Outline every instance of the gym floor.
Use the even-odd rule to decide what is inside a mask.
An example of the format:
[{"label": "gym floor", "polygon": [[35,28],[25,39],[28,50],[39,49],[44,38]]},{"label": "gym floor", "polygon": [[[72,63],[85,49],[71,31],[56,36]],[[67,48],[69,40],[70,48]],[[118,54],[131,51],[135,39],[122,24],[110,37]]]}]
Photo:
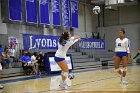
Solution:
[{"label": "gym floor", "polygon": [[2,90],[0,90],[0,93],[66,93],[64,92],[69,93],[140,93],[140,65],[131,65],[133,66],[128,66],[127,75],[127,77],[128,85],[124,85],[120,84],[120,78],[115,72],[113,68],[105,69],[97,68],[85,70],[74,71],[75,78],[72,80],[67,79],[68,85],[70,86],[68,90],[61,90],[59,87],[59,83],[61,78],[60,74],[52,75],[45,75],[40,77],[32,76],[23,76],[11,78],[1,79],[0,83],[6,87]]}]

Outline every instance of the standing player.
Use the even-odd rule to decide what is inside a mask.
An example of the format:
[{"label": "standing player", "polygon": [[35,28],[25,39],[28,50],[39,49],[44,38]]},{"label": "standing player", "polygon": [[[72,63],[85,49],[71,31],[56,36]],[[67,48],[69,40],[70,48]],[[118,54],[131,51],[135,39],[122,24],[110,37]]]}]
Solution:
[{"label": "standing player", "polygon": [[[130,43],[128,38],[125,38],[125,30],[123,29],[121,29],[119,33],[119,38],[117,38],[115,43],[116,43],[115,51],[114,55],[115,65],[115,70],[121,77],[121,82],[122,84],[126,84],[129,83],[125,81],[125,79],[127,68],[127,61],[130,61],[131,60],[130,49],[129,50]],[[122,72],[119,68],[119,66],[121,61],[122,61],[122,66],[123,64]]]},{"label": "standing player", "polygon": [[58,50],[56,51],[54,60],[55,60],[61,69],[62,70],[61,74],[62,76],[62,80],[60,84],[60,87],[63,89],[67,89],[68,87],[67,82],[66,84],[66,79],[68,76],[68,71],[69,73],[68,66],[66,60],[65,61],[67,51],[69,48],[71,46],[76,42],[81,39],[79,38],[81,37],[71,37],[71,34],[68,32],[63,32],[60,37],[59,39],[58,46]]}]

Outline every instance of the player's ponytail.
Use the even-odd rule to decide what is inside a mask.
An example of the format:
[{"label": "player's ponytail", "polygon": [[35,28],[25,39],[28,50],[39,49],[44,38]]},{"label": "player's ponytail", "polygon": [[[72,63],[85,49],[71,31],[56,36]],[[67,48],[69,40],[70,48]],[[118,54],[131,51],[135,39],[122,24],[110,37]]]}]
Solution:
[{"label": "player's ponytail", "polygon": [[62,44],[64,41],[69,39],[69,32],[63,32],[60,37],[59,40],[59,44]]},{"label": "player's ponytail", "polygon": [[59,44],[61,44],[64,40],[62,36],[62,34],[59,39]]}]

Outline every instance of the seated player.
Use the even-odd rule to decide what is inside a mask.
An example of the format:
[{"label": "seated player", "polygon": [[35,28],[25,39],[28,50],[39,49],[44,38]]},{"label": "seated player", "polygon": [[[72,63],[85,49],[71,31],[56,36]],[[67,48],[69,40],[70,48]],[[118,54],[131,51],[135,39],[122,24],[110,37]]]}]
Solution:
[{"label": "seated player", "polygon": [[30,56],[28,55],[28,51],[24,51],[23,55],[20,57],[19,61],[22,62],[23,65],[24,70],[25,68],[24,67],[27,66],[31,66],[34,72],[37,74],[37,72],[35,68],[34,64],[32,64]]}]

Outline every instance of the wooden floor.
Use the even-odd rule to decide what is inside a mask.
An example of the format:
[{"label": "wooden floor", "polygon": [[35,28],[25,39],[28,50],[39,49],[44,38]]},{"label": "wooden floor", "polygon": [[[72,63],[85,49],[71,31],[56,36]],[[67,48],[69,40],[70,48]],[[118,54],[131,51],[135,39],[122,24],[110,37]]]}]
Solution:
[{"label": "wooden floor", "polygon": [[[127,79],[129,83],[128,85],[121,85],[119,76],[115,73],[114,69],[97,70],[93,69],[80,71],[75,73],[75,79],[71,81],[72,80],[67,80],[69,85],[70,86],[68,90],[60,90],[59,87],[60,75],[54,76],[48,76],[41,78],[32,79],[28,79],[26,76],[24,81],[23,77],[16,77],[18,78],[17,82],[16,79],[12,78],[7,79],[7,80],[11,80],[11,81],[3,83],[3,85],[6,87],[2,90],[0,90],[0,93],[140,93],[140,66],[137,65],[133,66],[129,66],[128,68]],[[5,81],[6,79],[3,79],[0,81]],[[19,79],[22,78],[22,80]]]}]

